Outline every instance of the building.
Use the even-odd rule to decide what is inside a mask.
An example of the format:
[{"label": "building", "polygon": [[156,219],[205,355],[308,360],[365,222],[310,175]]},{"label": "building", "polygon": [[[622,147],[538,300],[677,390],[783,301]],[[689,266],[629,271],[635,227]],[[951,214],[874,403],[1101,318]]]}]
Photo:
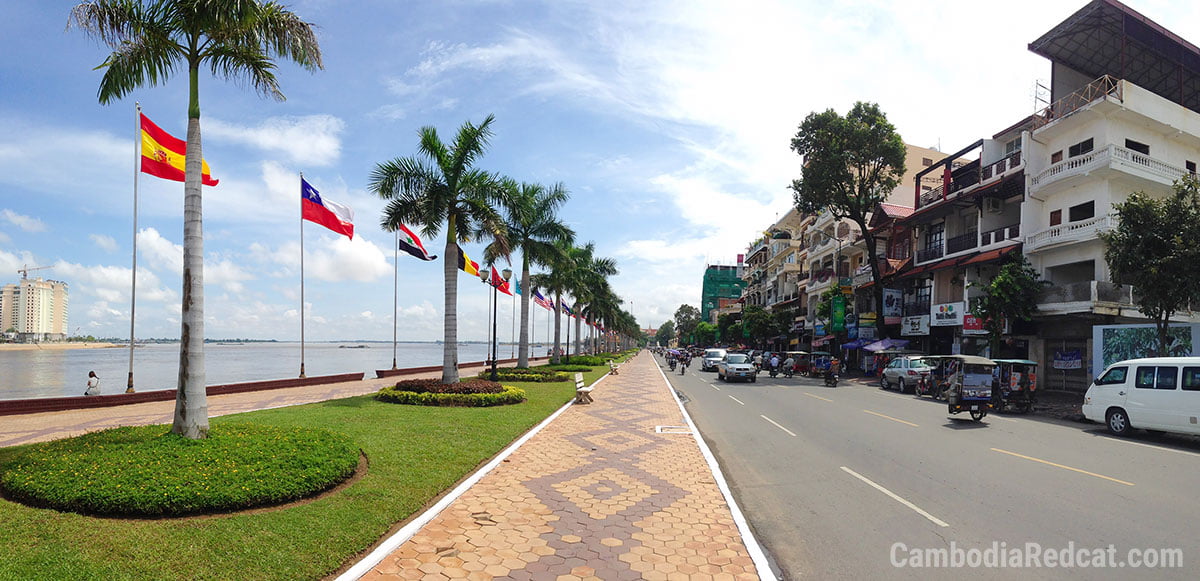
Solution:
[{"label": "building", "polygon": [[7,284],[0,288],[0,331],[7,333],[15,333],[16,340],[23,342],[33,342],[63,340],[67,337],[69,329],[68,314],[69,310],[68,285],[63,282],[43,279],[39,277],[34,279],[26,278],[15,284]]},{"label": "building", "polygon": [[700,313],[701,319],[715,324],[716,313],[720,305],[720,299],[739,299],[746,284],[739,276],[740,266],[718,265],[707,265],[703,279]]}]

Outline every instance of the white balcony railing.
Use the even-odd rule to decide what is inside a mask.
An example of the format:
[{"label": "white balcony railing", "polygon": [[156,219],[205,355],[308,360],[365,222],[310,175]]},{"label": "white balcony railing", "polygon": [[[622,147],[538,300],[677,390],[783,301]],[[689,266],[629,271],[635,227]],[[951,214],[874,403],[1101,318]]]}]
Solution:
[{"label": "white balcony railing", "polygon": [[1053,164],[1032,178],[1032,185],[1037,188],[1058,180],[1077,175],[1086,174],[1104,167],[1111,167],[1128,173],[1132,170],[1148,173],[1168,183],[1172,183],[1187,173],[1185,169],[1174,166],[1152,157],[1124,147],[1111,144],[1106,147]]},{"label": "white balcony railing", "polygon": [[1024,247],[1025,251],[1033,251],[1043,247],[1064,243],[1094,239],[1099,233],[1109,231],[1117,225],[1117,218],[1110,214],[1076,222],[1058,225],[1032,234],[1025,238]]}]

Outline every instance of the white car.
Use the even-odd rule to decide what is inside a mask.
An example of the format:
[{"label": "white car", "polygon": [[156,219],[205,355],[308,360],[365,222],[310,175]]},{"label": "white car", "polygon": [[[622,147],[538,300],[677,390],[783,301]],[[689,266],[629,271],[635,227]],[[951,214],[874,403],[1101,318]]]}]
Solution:
[{"label": "white car", "polygon": [[718,364],[727,353],[726,349],[716,348],[711,349],[707,349],[702,357],[701,366],[701,371],[708,371],[715,370]]},{"label": "white car", "polygon": [[883,389],[891,389],[894,385],[901,393],[906,393],[915,387],[919,379],[923,376],[928,376],[933,369],[932,365],[924,359],[924,356],[916,355],[912,356],[900,356],[893,360],[883,369],[880,382]]},{"label": "white car", "polygon": [[718,378],[724,381],[731,381],[735,379],[739,379],[751,382],[756,382],[757,373],[755,368],[748,355],[741,353],[727,353],[717,365],[717,370]]},{"label": "white car", "polygon": [[1113,435],[1125,435],[1135,428],[1187,434],[1200,434],[1200,357],[1162,357],[1126,360],[1111,365],[1094,381],[1085,394],[1082,412],[1087,419],[1105,424]]}]

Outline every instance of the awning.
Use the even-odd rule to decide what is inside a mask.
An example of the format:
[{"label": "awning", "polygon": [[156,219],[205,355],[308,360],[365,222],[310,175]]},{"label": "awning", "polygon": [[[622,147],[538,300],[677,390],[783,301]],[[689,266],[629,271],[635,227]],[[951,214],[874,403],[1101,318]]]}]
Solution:
[{"label": "awning", "polygon": [[859,339],[840,345],[842,349],[858,349],[863,347],[866,343],[866,341]]},{"label": "awning", "polygon": [[862,348],[869,351],[878,351],[895,348],[901,348],[907,346],[910,341],[908,340],[886,338],[866,345]]},{"label": "awning", "polygon": [[1005,256],[1015,250],[1019,249],[1022,244],[1016,244],[981,253],[962,263],[962,265],[980,264],[993,261]]}]

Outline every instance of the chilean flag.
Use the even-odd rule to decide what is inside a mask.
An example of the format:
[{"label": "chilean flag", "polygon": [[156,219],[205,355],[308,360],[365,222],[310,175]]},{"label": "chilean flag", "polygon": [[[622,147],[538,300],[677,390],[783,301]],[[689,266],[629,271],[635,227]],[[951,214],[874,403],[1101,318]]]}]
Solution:
[{"label": "chilean flag", "polygon": [[318,191],[309,184],[305,179],[301,177],[302,211],[302,219],[312,221],[340,234],[353,238],[353,212],[351,208],[329,200],[323,200]]}]

